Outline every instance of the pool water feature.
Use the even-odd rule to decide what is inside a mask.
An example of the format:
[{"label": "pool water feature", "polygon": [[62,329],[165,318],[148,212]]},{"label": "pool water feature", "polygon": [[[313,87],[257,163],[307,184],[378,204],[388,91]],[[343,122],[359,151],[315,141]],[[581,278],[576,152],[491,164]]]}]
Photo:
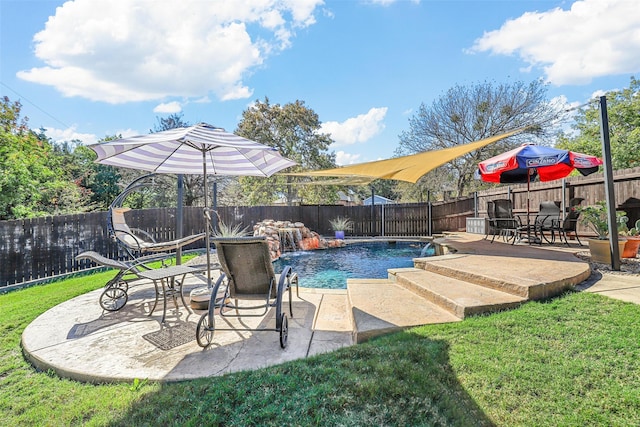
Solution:
[{"label": "pool water feature", "polygon": [[354,243],[341,248],[332,248],[324,250],[288,252],[282,254],[281,258],[274,262],[274,268],[277,273],[281,272],[285,265],[290,265],[294,271],[298,274],[300,286],[309,288],[346,289],[347,278],[388,278],[387,270],[393,268],[400,268],[413,267],[413,259],[424,256],[433,256],[434,250],[430,247],[425,249],[425,243],[404,241],[388,242],[380,242]]}]

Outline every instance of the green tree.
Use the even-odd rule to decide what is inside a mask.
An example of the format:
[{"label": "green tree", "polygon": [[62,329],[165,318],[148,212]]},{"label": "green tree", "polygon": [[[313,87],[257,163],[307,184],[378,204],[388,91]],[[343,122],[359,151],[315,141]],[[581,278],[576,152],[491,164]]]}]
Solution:
[{"label": "green tree", "polygon": [[473,179],[478,162],[504,151],[514,148],[524,142],[534,142],[545,143],[545,137],[551,133],[553,120],[559,117],[559,108],[546,100],[547,87],[540,81],[534,81],[528,84],[521,82],[498,84],[487,82],[466,86],[455,85],[428,107],[423,103],[417,112],[409,121],[409,130],[401,133],[397,155],[407,155],[425,151],[443,149],[476,141],[508,131],[527,126],[532,126],[524,132],[462,156],[444,165],[430,173],[432,190],[442,190],[452,178],[455,182],[454,188],[460,196],[479,187],[481,183]]},{"label": "green tree", "polygon": [[[620,169],[640,166],[640,81],[631,76],[629,88],[606,93],[609,124],[612,162],[613,169]],[[599,103],[593,102],[577,111],[572,126],[573,132],[563,132],[558,139],[558,147],[601,157],[602,153],[600,130],[600,110]]]},{"label": "green tree", "polygon": [[[259,101],[244,111],[235,133],[239,135],[278,149],[283,156],[295,161],[299,164],[286,172],[297,172],[335,167],[335,154],[327,151],[332,141],[329,135],[320,132],[321,123],[316,113],[299,100],[283,105],[271,104],[266,96],[264,102]],[[335,191],[321,186],[293,186],[294,180],[291,176],[275,175],[267,179],[248,177],[242,177],[240,181],[247,195],[247,201],[251,204],[270,204],[281,194],[285,195],[289,203],[298,200],[307,203],[318,203],[336,199]]]},{"label": "green tree", "polygon": [[42,130],[38,134],[28,128],[28,118],[20,119],[21,107],[20,101],[12,102],[5,95],[0,105],[0,219],[9,219],[69,213],[82,211],[88,208],[85,196],[80,185],[70,179],[65,163],[66,159],[45,136]]}]

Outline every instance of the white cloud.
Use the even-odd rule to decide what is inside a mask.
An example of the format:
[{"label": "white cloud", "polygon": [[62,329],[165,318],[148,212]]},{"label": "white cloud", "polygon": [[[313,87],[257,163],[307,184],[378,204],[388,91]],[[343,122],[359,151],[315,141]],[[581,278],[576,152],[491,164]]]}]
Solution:
[{"label": "white cloud", "polygon": [[57,143],[76,141],[80,141],[85,145],[93,144],[107,136],[120,136],[124,138],[144,134],[131,128],[116,131],[112,134],[107,133],[98,137],[94,134],[82,133],[78,133],[76,125],[71,127],[64,129],[51,128],[49,127],[45,128],[45,135],[53,141]]},{"label": "white cloud", "polygon": [[544,12],[528,12],[517,18],[505,22],[500,29],[488,32],[476,40],[470,52],[489,52],[502,55],[517,55],[532,68],[542,68],[550,82],[556,85],[577,84],[588,84],[596,77],[640,72],[640,9],[636,0],[583,0],[574,2],[569,10],[557,8]]},{"label": "white cloud", "polygon": [[156,106],[153,110],[154,113],[167,114],[169,114],[178,113],[182,111],[182,107],[180,103],[175,101],[174,102],[164,103],[162,103]]},{"label": "white cloud", "polygon": [[356,164],[361,156],[360,154],[352,154],[346,153],[343,151],[339,151],[335,153],[336,155],[336,164],[340,166],[352,164]]},{"label": "white cloud", "polygon": [[[595,91],[592,94],[591,99],[598,99],[602,96],[604,96],[606,95],[608,91],[607,91],[600,89]],[[615,91],[618,89],[613,89],[610,91]]]},{"label": "white cloud", "polygon": [[353,144],[359,142],[365,142],[380,133],[385,128],[384,121],[388,108],[383,106],[382,108],[372,108],[365,114],[358,115],[358,117],[350,118],[341,123],[333,121],[323,123],[321,127],[321,132],[331,134],[332,139],[335,141],[337,146]]},{"label": "white cloud", "polygon": [[242,82],[246,75],[264,62],[269,53],[289,48],[296,29],[315,24],[314,12],[323,0],[290,0],[278,1],[248,0],[227,2],[190,0],[165,0],[161,1],[129,0],[96,1],[91,0],[66,1],[47,22],[44,29],[34,36],[35,54],[46,65],[17,73],[19,78],[36,83],[53,86],[65,96],[77,96],[115,104],[134,101],[162,100],[172,96],[202,98],[212,94],[223,100],[248,98],[254,92]]},{"label": "white cloud", "polygon": [[97,142],[98,138],[93,134],[88,134],[78,133],[76,126],[72,126],[66,129],[49,128],[45,128],[45,135],[53,141],[57,143],[69,142],[78,140],[85,144],[91,144]]}]

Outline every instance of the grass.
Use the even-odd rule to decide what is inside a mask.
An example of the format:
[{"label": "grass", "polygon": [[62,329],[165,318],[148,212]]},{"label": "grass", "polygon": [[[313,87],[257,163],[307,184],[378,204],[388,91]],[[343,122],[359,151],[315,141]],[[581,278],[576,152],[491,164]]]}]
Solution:
[{"label": "grass", "polygon": [[34,318],[56,304],[102,286],[114,273],[105,272],[12,292],[0,296],[0,417],[5,425],[279,425],[330,425],[559,426],[640,425],[640,306],[586,293],[569,293],[549,301],[529,303],[516,310],[471,318],[459,323],[421,327],[329,353],[260,370],[230,374],[220,377],[168,384],[149,383],[141,379],[130,384],[90,385],[62,379],[46,372],[36,372],[21,356],[20,334]]}]

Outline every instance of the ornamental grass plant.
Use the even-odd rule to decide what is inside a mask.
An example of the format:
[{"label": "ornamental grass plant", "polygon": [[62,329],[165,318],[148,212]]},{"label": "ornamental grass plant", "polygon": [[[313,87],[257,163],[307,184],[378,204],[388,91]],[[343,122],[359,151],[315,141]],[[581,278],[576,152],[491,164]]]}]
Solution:
[{"label": "ornamental grass plant", "polygon": [[337,231],[351,231],[353,227],[353,222],[350,218],[338,216],[336,218],[329,220],[332,230]]}]

